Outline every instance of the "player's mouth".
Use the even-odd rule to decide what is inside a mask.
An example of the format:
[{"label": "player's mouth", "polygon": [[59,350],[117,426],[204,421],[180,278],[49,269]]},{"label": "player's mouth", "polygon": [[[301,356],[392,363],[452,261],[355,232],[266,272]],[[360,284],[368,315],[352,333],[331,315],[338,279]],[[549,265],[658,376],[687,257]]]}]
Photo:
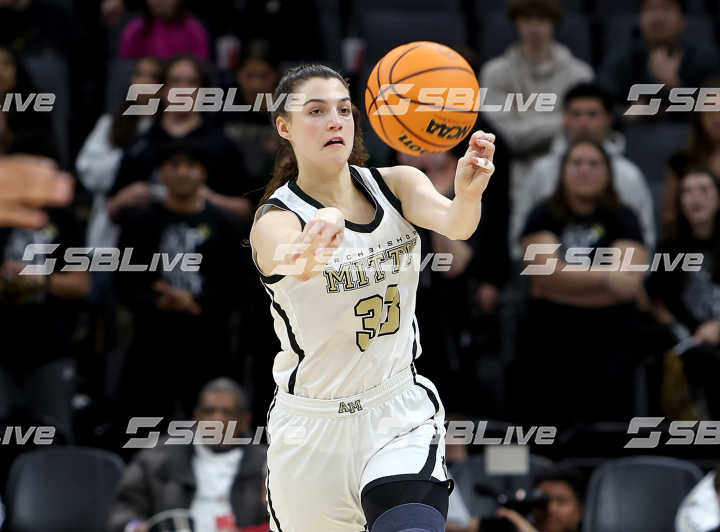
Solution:
[{"label": "player's mouth", "polygon": [[334,145],[340,145],[344,146],[345,142],[343,138],[341,137],[333,137],[325,143],[324,147],[326,147]]}]

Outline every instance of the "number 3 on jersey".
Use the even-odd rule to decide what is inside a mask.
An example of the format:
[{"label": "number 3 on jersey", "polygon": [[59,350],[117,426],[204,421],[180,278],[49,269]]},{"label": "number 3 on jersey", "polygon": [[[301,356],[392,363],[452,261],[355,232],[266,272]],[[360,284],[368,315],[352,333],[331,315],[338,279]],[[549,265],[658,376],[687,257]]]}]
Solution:
[{"label": "number 3 on jersey", "polygon": [[[400,322],[400,297],[397,283],[388,286],[384,298],[379,294],[364,298],[357,302],[354,308],[355,315],[362,318],[362,330],[356,331],[356,343],[361,351],[365,351],[374,337],[392,334],[398,331]],[[388,305],[387,317],[381,325],[380,322],[384,305]]]}]

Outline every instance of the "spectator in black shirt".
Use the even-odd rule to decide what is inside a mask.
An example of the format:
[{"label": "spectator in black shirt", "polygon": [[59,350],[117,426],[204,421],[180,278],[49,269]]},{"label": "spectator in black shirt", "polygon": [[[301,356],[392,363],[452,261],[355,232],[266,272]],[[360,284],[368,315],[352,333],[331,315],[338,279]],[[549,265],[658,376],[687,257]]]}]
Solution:
[{"label": "spectator in black shirt", "polygon": [[707,405],[712,415],[720,415],[720,392],[717,385],[717,377],[720,368],[720,186],[717,179],[708,170],[692,169],[680,177],[678,185],[677,206],[678,217],[671,233],[661,244],[657,252],[668,253],[671,261],[675,261],[680,254],[696,253],[703,256],[701,271],[685,271],[679,266],[672,270],[660,268],[648,278],[648,292],[653,300],[656,315],[659,321],[669,326],[673,331],[677,342],[686,341],[688,349],[682,353],[686,373],[691,384],[704,391]]},{"label": "spectator in black shirt", "polygon": [[[518,334],[517,359],[524,387],[514,395],[527,399],[526,403],[516,405],[518,413],[538,422],[545,420],[560,424],[584,421],[607,421],[623,418],[631,413],[634,369],[638,350],[648,351],[650,345],[642,343],[635,303],[643,297],[643,272],[603,271],[593,268],[588,271],[564,271],[569,259],[565,252],[571,248],[588,248],[590,261],[594,259],[598,247],[620,248],[622,254],[633,251],[631,263],[646,263],[646,254],[638,221],[632,210],[619,203],[614,187],[610,158],[600,144],[583,140],[572,143],[562,161],[561,176],[554,196],[538,205],[532,212],[522,233],[522,240],[527,265],[551,265],[557,261],[550,273],[530,275],[531,297],[527,314]],[[537,244],[557,246],[556,252],[537,250]]]},{"label": "spectator in black shirt", "polygon": [[[179,254],[201,254],[201,265],[194,271],[182,271],[181,262],[169,271],[121,272],[118,276],[118,296],[134,314],[135,332],[123,383],[126,392],[125,405],[131,415],[146,415],[146,411],[170,416],[176,407],[187,415],[201,383],[221,374],[237,373],[237,369],[230,367],[229,327],[231,310],[238,299],[243,282],[249,278],[249,255],[241,249],[243,238],[247,238],[247,224],[204,198],[202,192],[209,155],[205,144],[186,141],[175,141],[162,147],[158,155],[162,161],[157,171],[159,178],[167,187],[167,196],[161,201],[154,201],[144,208],[119,212],[120,250],[133,249],[133,263],[150,264],[154,253],[166,253],[171,260]],[[201,355],[203,363],[196,363]]]},{"label": "spectator in black shirt", "polygon": [[[151,184],[158,181],[153,174],[159,163],[158,148],[170,140],[190,140],[204,143],[208,152],[207,171],[207,186],[202,188],[201,194],[212,203],[248,219],[251,208],[250,201],[240,196],[248,189],[245,167],[241,153],[231,140],[226,137],[220,128],[213,123],[207,113],[191,111],[164,111],[147,132],[138,136],[125,150],[113,188],[109,192],[108,211],[111,218],[115,218],[117,211],[128,206],[143,206],[151,199]],[[166,106],[168,91],[173,88],[187,87],[191,88],[208,87],[209,79],[201,63],[193,56],[181,55],[170,60],[164,69],[162,96]]]},{"label": "spectator in black shirt", "polygon": [[[0,110],[0,154],[23,153],[48,157],[57,159],[58,155],[56,140],[54,136],[50,112],[38,112],[33,109],[34,100],[27,109],[20,111],[17,106],[17,96],[15,96],[9,112]],[[0,108],[2,108],[7,94],[19,95],[23,103],[27,101],[31,93],[37,93],[28,73],[17,55],[8,48],[0,46]]]}]

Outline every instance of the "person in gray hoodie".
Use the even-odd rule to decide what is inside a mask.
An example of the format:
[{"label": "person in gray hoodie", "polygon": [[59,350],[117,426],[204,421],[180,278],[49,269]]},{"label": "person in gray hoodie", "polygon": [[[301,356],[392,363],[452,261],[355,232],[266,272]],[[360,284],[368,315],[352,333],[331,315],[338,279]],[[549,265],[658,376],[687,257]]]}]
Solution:
[{"label": "person in gray hoodie", "polygon": [[[562,131],[562,121],[560,103],[567,89],[580,81],[593,79],[593,72],[591,67],[574,56],[569,49],[555,40],[554,31],[562,18],[563,12],[559,0],[509,0],[509,15],[517,30],[518,41],[510,46],[503,55],[490,60],[481,69],[479,79],[481,87],[487,90],[482,104],[486,108],[495,105],[503,106],[503,110],[488,112],[486,117],[506,138],[515,155],[511,172],[511,199],[515,198],[523,177],[535,158],[546,153],[555,135]],[[539,93],[557,95],[551,111],[538,110],[538,96],[530,96]],[[534,97],[528,109],[521,109],[515,98],[510,106],[506,105],[511,94],[521,94],[525,105]]]},{"label": "person in gray hoodie", "polygon": [[634,211],[641,225],[644,241],[649,250],[654,247],[656,234],[652,196],[643,173],[633,162],[623,156],[625,145],[624,137],[619,133],[611,129],[613,118],[612,112],[613,104],[612,96],[597,84],[583,82],[570,89],[565,95],[562,115],[564,131],[554,137],[550,153],[540,158],[533,164],[526,177],[514,204],[511,219],[511,248],[515,257],[519,258],[519,249],[518,236],[523,227],[530,212],[538,203],[552,195],[556,188],[560,173],[560,164],[569,142],[582,138],[602,143],[612,159],[615,188],[621,201]]}]

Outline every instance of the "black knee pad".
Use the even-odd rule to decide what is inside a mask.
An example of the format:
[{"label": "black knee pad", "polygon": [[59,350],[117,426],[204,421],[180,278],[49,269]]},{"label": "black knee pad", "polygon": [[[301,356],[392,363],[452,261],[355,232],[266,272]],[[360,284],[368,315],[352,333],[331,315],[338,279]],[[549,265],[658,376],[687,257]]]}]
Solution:
[{"label": "black knee pad", "polygon": [[386,511],[397,506],[410,503],[419,503],[434,507],[446,520],[447,514],[451,481],[418,480],[402,480],[383,482],[375,486],[371,484],[366,487],[361,496],[361,501],[367,524],[367,530],[371,530],[376,519]]}]

